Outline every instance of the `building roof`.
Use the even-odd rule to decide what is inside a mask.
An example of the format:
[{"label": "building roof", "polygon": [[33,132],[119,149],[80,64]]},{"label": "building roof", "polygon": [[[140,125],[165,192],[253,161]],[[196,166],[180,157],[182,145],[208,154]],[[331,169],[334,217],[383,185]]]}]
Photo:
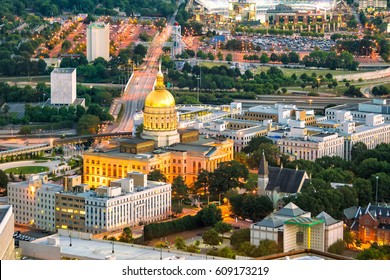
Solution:
[{"label": "building roof", "polygon": [[269,182],[266,188],[267,191],[272,191],[276,188],[279,188],[279,192],[287,193],[291,193],[291,194],[299,192],[299,189],[306,177],[306,172],[303,170],[291,169],[279,167],[268,167],[269,173]]},{"label": "building roof", "polygon": [[56,73],[73,73],[71,72],[76,71],[76,68],[56,68],[51,72]]},{"label": "building roof", "polygon": [[284,222],[284,224],[295,225],[297,225],[305,227],[310,227],[319,224],[324,223],[324,220],[321,220],[308,217],[296,217],[294,218],[293,218]]},{"label": "building roof", "polygon": [[174,151],[179,151],[184,152],[188,151],[203,152],[201,153],[209,152],[215,147],[203,145],[186,144],[180,143],[176,143],[178,144],[174,144],[166,148],[169,150]]},{"label": "building roof", "polygon": [[293,217],[297,217],[305,213],[305,212],[296,205],[294,203],[290,202],[276,213],[277,215],[284,216]]},{"label": "building roof", "polygon": [[[351,260],[353,259],[343,256],[339,255],[321,251],[310,249],[305,249],[303,250],[296,250],[288,252],[274,254],[256,258],[258,260],[309,260],[317,259],[330,260]],[[311,257],[316,257],[314,258],[309,258]]]},{"label": "building roof", "polygon": [[279,219],[275,217],[267,217],[261,221],[256,223],[255,225],[257,226],[261,226],[271,228],[277,228],[283,226],[283,220]]},{"label": "building roof", "polygon": [[[50,256],[55,259],[60,257],[71,258],[75,258],[83,260],[104,260],[112,257],[117,260],[160,260],[160,256],[165,260],[175,258],[183,258],[187,260],[198,260],[205,259],[204,255],[179,251],[172,249],[167,249],[157,250],[153,247],[144,246],[133,244],[128,244],[119,242],[115,242],[114,248],[116,252],[112,253],[112,244],[110,241],[98,239],[85,239],[79,238],[80,233],[76,232],[72,232],[72,246],[69,246],[69,239],[68,232],[60,230],[62,233],[34,240],[33,242],[29,242],[24,246],[34,246],[35,255],[41,256],[48,247],[60,247],[60,252],[61,256]],[[51,245],[47,242],[49,238],[58,238],[58,245]],[[223,259],[223,258],[209,256],[207,260],[216,259]],[[31,249],[26,251],[32,251]]]},{"label": "building roof", "polygon": [[386,205],[371,205],[371,203],[370,203],[365,207],[358,207],[354,206],[343,210],[343,213],[346,219],[352,219],[357,218],[362,215],[369,214],[375,219],[381,217],[390,217],[390,206]]},{"label": "building roof", "polygon": [[349,219],[353,219],[356,215],[358,208],[359,207],[353,206],[343,210],[343,214],[345,217],[345,218],[349,220]]},{"label": "building roof", "polygon": [[9,206],[4,206],[0,208],[0,223],[2,222],[5,216],[9,209]]},{"label": "building roof", "polygon": [[321,213],[316,216],[316,219],[324,220],[325,221],[325,225],[328,226],[339,222],[340,221],[336,220],[324,211],[321,212]]}]

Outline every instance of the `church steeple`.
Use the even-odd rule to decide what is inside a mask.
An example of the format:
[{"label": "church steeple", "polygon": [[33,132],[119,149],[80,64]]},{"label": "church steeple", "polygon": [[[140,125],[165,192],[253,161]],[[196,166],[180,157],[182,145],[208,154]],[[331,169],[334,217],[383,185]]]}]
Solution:
[{"label": "church steeple", "polygon": [[262,157],[261,159],[259,168],[258,172],[259,178],[260,176],[267,177],[268,177],[269,172],[268,169],[268,164],[265,157],[264,151],[263,149]]},{"label": "church steeple", "polygon": [[264,150],[262,156],[259,167],[258,174],[258,183],[257,194],[261,196],[263,195],[267,195],[265,191],[269,181],[269,175],[268,164],[265,157]]}]

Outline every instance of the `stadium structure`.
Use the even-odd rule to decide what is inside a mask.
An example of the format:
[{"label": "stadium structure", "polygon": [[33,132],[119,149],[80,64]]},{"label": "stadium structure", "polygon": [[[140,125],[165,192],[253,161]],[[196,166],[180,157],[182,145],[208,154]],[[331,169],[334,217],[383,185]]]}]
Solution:
[{"label": "stadium structure", "polygon": [[204,8],[209,14],[217,14],[226,17],[232,17],[233,14],[238,14],[234,11],[239,11],[238,15],[244,13],[248,20],[252,20],[252,18],[259,19],[268,11],[274,9],[279,5],[285,5],[290,7],[295,10],[302,11],[313,11],[324,12],[333,10],[336,6],[337,2],[336,0],[193,0],[198,4]]}]

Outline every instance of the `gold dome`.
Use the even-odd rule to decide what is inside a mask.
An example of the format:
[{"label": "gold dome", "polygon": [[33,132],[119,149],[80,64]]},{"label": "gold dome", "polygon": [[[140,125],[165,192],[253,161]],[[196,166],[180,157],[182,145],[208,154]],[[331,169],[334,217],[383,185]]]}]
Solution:
[{"label": "gold dome", "polygon": [[164,77],[160,70],[157,76],[157,80],[156,84],[155,89],[148,94],[145,100],[145,106],[152,107],[173,107],[175,106],[175,102],[174,98],[171,93],[167,90],[165,88],[164,81]]}]

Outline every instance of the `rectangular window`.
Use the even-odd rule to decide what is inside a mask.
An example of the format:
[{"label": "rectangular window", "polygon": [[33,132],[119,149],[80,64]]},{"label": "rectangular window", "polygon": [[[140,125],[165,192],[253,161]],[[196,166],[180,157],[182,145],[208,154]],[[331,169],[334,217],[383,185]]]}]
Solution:
[{"label": "rectangular window", "polygon": [[299,244],[303,244],[304,240],[304,233],[302,232],[297,232],[296,235],[296,243]]}]

